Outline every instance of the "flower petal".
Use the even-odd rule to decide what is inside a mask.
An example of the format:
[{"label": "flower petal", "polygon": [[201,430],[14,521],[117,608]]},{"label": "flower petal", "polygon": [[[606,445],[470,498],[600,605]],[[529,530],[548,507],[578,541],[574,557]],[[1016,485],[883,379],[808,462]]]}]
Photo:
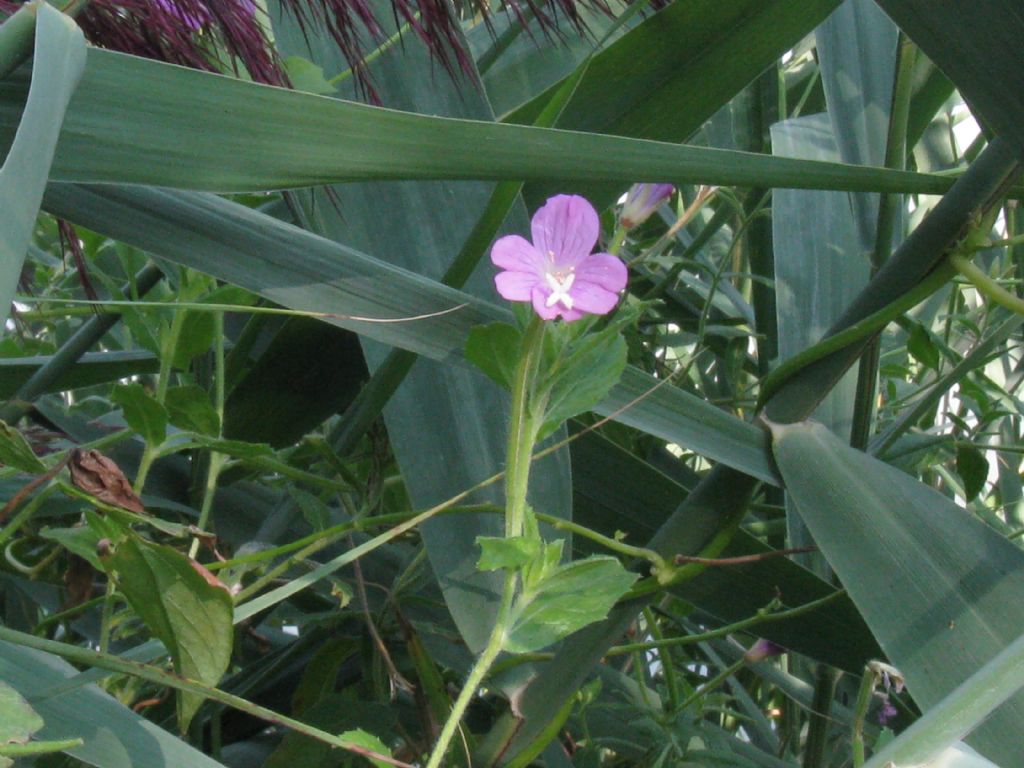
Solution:
[{"label": "flower petal", "polygon": [[545,253],[538,251],[535,247],[522,237],[518,235],[510,235],[498,239],[491,248],[491,260],[497,266],[507,270],[532,274],[542,281],[547,265],[547,259]]},{"label": "flower petal", "polygon": [[519,271],[506,270],[497,274],[494,279],[496,290],[504,299],[511,301],[531,301],[533,288],[538,285],[539,279],[535,274]]},{"label": "flower petal", "polygon": [[617,292],[607,290],[598,284],[585,281],[578,278],[570,291],[573,301],[574,310],[599,315],[607,314],[615,307],[619,300],[619,296]]},{"label": "flower petal", "polygon": [[594,284],[612,292],[617,293],[625,288],[628,278],[628,271],[623,261],[614,255],[603,253],[596,253],[590,255],[576,266],[575,273],[576,280]]},{"label": "flower petal", "polygon": [[549,199],[535,214],[532,220],[531,227],[534,246],[544,257],[553,255],[556,268],[573,266],[590,254],[597,240],[600,230],[597,212],[587,200],[579,196],[559,195]]},{"label": "flower petal", "polygon": [[540,318],[544,320],[553,320],[559,316],[564,309],[559,303],[549,307],[546,302],[551,293],[550,288],[545,285],[537,284],[533,289],[531,297],[533,308]]}]

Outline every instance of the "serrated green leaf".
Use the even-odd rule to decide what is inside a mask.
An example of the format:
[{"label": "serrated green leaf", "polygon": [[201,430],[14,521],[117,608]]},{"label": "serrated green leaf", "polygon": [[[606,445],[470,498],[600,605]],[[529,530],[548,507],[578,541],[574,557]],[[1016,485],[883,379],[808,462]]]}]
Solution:
[{"label": "serrated green leaf", "polygon": [[[170,654],[176,671],[185,677],[215,686],[229,665],[233,646],[233,601],[227,589],[194,561],[169,547],[148,542],[132,534],[115,543],[113,553],[101,559],[107,572],[114,578],[118,587],[153,634],[162,641]],[[202,697],[180,691],[178,699],[178,723],[183,733],[202,702]]]},{"label": "serrated green leaf", "polygon": [[605,398],[621,377],[627,362],[627,346],[617,327],[611,327],[601,332],[587,335],[569,347],[567,357],[559,363],[556,375],[551,384],[543,426],[538,436],[541,440],[569,418],[592,409]]},{"label": "serrated green leaf", "polygon": [[168,411],[137,382],[128,384],[116,385],[111,394],[111,400],[122,407],[125,420],[129,427],[136,432],[150,445],[159,445],[165,440],[168,420]]},{"label": "serrated green leaf", "polygon": [[475,327],[470,330],[465,347],[466,358],[473,363],[495,382],[506,389],[511,389],[522,346],[522,333],[509,323],[492,323]]},{"label": "serrated green leaf", "polygon": [[312,494],[298,487],[288,487],[289,494],[299,508],[303,517],[314,531],[323,531],[330,523],[331,511],[325,503]]},{"label": "serrated green leaf", "polygon": [[44,723],[42,719],[16,690],[0,679],[0,745],[15,743],[21,744],[27,742],[33,734],[43,727]]},{"label": "serrated green leaf", "polygon": [[0,420],[0,464],[12,467],[33,474],[41,474],[46,471],[46,468],[34,453],[21,432]]},{"label": "serrated green leaf", "polygon": [[627,592],[639,575],[626,570],[616,558],[605,556],[596,556],[557,567],[521,596],[514,609],[514,619],[505,648],[512,652],[526,653],[547,647],[581,628],[605,618],[615,602]]},{"label": "serrated green leaf", "polygon": [[[355,729],[343,732],[340,737],[382,755],[390,756],[392,751],[376,736],[362,729]],[[390,768],[390,764],[382,761],[371,758],[367,758],[371,764],[380,768]]]},{"label": "serrated green leaf", "polygon": [[220,422],[218,415],[211,402],[206,390],[196,385],[185,385],[167,389],[165,405],[170,423],[181,429],[215,437],[219,434]]},{"label": "serrated green leaf", "polygon": [[541,553],[542,542],[534,537],[525,536],[505,538],[478,536],[475,542],[480,546],[481,555],[477,563],[477,568],[482,571],[505,570],[516,570],[535,560]]}]

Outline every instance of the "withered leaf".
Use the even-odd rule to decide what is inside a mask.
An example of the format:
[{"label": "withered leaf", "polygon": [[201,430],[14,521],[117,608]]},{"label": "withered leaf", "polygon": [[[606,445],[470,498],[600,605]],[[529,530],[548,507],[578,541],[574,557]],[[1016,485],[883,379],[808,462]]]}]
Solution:
[{"label": "withered leaf", "polygon": [[95,449],[73,449],[70,455],[69,467],[72,483],[78,488],[108,504],[139,513],[145,512],[142,502],[132,489],[131,485],[116,463]]}]

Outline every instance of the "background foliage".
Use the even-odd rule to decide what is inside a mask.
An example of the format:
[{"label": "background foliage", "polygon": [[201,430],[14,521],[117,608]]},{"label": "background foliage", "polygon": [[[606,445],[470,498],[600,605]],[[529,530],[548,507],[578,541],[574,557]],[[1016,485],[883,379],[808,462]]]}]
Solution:
[{"label": "background foliage", "polygon": [[[644,575],[633,555],[683,560],[671,586],[621,601],[605,619],[540,652],[502,659],[469,712],[452,766],[822,766],[927,764],[963,738],[943,759],[1017,765],[1024,703],[1019,690],[1022,499],[1018,176],[1024,152],[1024,67],[1015,53],[1024,22],[1013,0],[813,0],[747,0],[487,6],[272,0],[263,4],[96,0],[67,6],[0,4],[0,141],[0,306],[10,311],[1,345],[0,759],[41,766],[408,765],[423,760],[494,620],[500,577],[476,571],[478,536],[498,534],[505,444],[508,396],[463,358],[471,329],[512,315],[494,293],[487,249],[497,234],[528,231],[529,214],[555,192],[586,194],[612,235],[617,201],[633,182],[673,182],[678,193],[626,239],[629,367],[608,398],[555,434],[534,468],[530,502],[572,546],[566,557],[614,553]],[[129,24],[156,31],[172,64],[131,55]],[[744,654],[761,637],[787,649],[783,656]],[[171,43],[198,47],[172,59]]]}]

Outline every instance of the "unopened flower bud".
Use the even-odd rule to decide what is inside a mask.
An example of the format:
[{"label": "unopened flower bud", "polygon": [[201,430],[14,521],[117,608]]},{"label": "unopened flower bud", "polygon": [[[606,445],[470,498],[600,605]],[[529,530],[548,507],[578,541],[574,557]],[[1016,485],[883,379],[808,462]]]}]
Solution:
[{"label": "unopened flower bud", "polygon": [[620,216],[620,225],[626,229],[631,229],[643,223],[674,193],[674,187],[670,184],[660,184],[642,183],[633,185],[627,194]]},{"label": "unopened flower bud", "polygon": [[787,651],[781,646],[767,639],[761,638],[752,646],[748,649],[744,655],[744,660],[748,663],[756,663],[772,657],[781,655]]}]

